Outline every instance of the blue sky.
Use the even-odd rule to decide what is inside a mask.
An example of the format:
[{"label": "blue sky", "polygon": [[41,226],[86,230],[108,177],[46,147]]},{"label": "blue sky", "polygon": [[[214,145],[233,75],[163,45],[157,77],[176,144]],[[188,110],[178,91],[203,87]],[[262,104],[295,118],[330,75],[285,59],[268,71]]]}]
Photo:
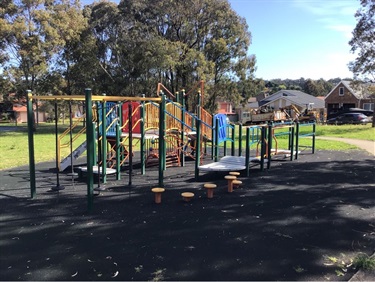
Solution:
[{"label": "blue sky", "polygon": [[360,6],[359,0],[230,0],[232,7],[240,16],[245,17],[252,36],[252,43],[250,47],[250,53],[255,54],[257,58],[257,68],[256,76],[264,79],[281,78],[297,79],[301,77],[315,79],[323,78],[327,80],[331,78],[342,77],[340,78],[352,77],[352,73],[348,69],[347,64],[354,59],[354,55],[350,53],[350,47],[348,42],[351,38],[351,33],[356,24],[355,13]]},{"label": "blue sky", "polygon": [[[245,18],[252,36],[252,42],[249,52],[257,57],[257,66],[256,77],[266,79],[287,78],[291,79],[306,78],[317,79],[322,78],[327,80],[331,78],[349,78],[353,76],[346,65],[356,57],[350,53],[350,47],[348,43],[351,38],[351,33],[356,24],[355,13],[360,6],[359,0],[229,0],[233,9],[241,16]],[[93,3],[93,0],[81,0],[83,4]],[[112,0],[112,2],[119,2],[119,0]]]}]

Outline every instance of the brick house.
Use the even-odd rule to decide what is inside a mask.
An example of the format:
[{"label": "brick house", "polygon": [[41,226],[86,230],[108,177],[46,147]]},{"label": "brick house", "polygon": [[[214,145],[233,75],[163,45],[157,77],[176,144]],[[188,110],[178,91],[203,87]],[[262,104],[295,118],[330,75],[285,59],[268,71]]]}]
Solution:
[{"label": "brick house", "polygon": [[226,114],[229,119],[229,120],[233,122],[237,121],[238,118],[236,113],[234,111],[234,105],[230,102],[219,100],[217,102],[217,113],[222,114]]},{"label": "brick house", "polygon": [[338,112],[339,110],[353,108],[358,108],[367,110],[372,111],[374,110],[374,101],[370,97],[365,84],[355,88],[351,86],[351,81],[343,80],[339,82],[325,98],[325,106],[329,115]]}]

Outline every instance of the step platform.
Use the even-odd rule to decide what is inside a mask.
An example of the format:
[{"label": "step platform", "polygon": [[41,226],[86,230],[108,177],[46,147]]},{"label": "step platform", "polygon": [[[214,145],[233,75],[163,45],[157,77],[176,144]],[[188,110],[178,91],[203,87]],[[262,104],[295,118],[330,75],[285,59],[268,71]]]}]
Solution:
[{"label": "step platform", "polygon": [[[79,177],[82,177],[83,174],[86,173],[88,168],[86,167],[79,167]],[[116,170],[112,168],[106,168],[106,175],[111,175],[116,174]],[[93,174],[99,174],[98,166],[93,166]],[[100,173],[103,177],[103,172],[101,168],[100,171]]]}]

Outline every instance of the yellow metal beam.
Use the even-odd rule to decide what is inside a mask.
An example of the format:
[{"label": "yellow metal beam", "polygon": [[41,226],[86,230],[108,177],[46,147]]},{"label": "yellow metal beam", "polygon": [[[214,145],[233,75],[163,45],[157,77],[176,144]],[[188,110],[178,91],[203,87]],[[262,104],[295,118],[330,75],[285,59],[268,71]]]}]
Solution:
[{"label": "yellow metal beam", "polygon": [[[95,95],[93,96],[92,97],[92,101],[102,101],[100,102],[109,101],[113,102],[122,101],[134,101],[143,102],[141,101],[150,102],[154,102],[159,103],[161,102],[161,98],[157,97],[156,98],[136,97],[113,96],[101,96]],[[83,95],[61,95],[41,96],[33,95],[28,99],[43,100],[54,100],[75,101],[85,101],[85,96]]]}]

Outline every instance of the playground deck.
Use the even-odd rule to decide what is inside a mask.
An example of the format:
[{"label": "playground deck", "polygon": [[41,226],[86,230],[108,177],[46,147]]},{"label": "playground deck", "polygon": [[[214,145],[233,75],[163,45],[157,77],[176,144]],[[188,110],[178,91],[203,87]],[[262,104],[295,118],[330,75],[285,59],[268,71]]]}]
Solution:
[{"label": "playground deck", "polygon": [[[30,200],[29,175],[28,167],[0,171],[0,240],[1,244],[0,263],[0,280],[248,280],[314,280],[318,281],[349,280],[355,272],[351,267],[342,266],[341,261],[349,264],[351,258],[360,252],[370,255],[375,248],[375,236],[374,217],[375,211],[374,158],[365,152],[357,150],[346,152],[319,151],[314,154],[302,154],[293,162],[282,160],[273,161],[271,170],[260,171],[256,168],[251,169],[250,177],[239,176],[244,184],[232,193],[227,193],[225,173],[201,173],[198,183],[194,181],[194,161],[187,162],[185,167],[168,168],[165,172],[165,188],[160,205],[155,204],[151,188],[157,185],[157,169],[150,168],[145,175],[140,175],[138,170],[134,168],[133,187],[128,187],[126,172],[122,173],[122,180],[116,182],[111,176],[104,186],[108,190],[95,197],[93,211],[87,214],[86,183],[76,181],[73,188],[70,176],[62,174],[60,182],[66,189],[58,193],[49,191],[56,183],[51,163],[36,164],[37,198]],[[217,183],[213,199],[207,199],[202,183],[209,182]],[[192,192],[196,195],[190,202],[184,202],[180,196],[183,191]]]}]

